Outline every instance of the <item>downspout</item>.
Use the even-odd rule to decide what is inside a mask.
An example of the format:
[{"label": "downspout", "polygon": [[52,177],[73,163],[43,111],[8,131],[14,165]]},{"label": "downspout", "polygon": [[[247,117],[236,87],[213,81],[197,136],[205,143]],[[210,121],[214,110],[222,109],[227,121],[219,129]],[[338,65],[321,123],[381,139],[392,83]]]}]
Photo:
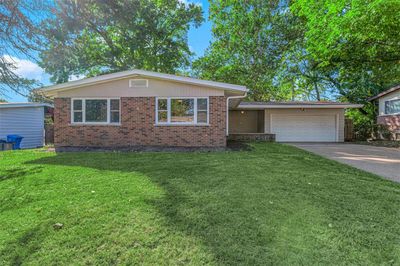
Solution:
[{"label": "downspout", "polygon": [[236,99],[245,98],[247,95],[247,90],[243,96],[233,96],[227,97],[226,102],[226,136],[230,135],[229,134],[229,101],[232,99]]}]

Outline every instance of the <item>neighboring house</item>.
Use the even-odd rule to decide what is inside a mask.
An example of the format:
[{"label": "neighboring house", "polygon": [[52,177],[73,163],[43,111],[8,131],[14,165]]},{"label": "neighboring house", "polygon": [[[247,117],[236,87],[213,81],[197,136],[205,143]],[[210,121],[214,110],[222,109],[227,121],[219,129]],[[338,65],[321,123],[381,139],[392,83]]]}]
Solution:
[{"label": "neighboring house", "polygon": [[54,98],[55,110],[55,146],[59,148],[66,147],[109,147],[146,146],[215,147],[225,147],[228,135],[243,134],[250,136],[259,136],[275,134],[278,141],[321,141],[338,142],[343,141],[344,122],[344,109],[361,106],[341,103],[301,103],[240,103],[247,93],[247,88],[243,86],[139,70],[131,70],[50,86],[42,90],[48,96]]},{"label": "neighboring house", "polygon": [[400,85],[391,88],[369,99],[370,101],[374,101],[378,100],[379,107],[378,108],[378,112],[377,123],[380,124],[387,125],[392,132],[396,133],[400,133]]},{"label": "neighboring house", "polygon": [[0,103],[0,139],[6,139],[7,135],[11,135],[15,134],[23,137],[21,144],[21,148],[33,148],[42,147],[44,144],[44,130],[45,108],[51,108],[51,104],[33,103]]}]

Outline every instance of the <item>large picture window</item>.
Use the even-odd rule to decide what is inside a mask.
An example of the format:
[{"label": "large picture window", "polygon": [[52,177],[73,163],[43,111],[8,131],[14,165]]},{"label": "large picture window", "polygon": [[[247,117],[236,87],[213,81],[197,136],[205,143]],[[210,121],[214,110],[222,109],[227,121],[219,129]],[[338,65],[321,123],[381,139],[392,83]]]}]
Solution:
[{"label": "large picture window", "polygon": [[85,100],[85,122],[103,122],[103,123],[107,122],[107,100]]},{"label": "large picture window", "polygon": [[194,123],[194,99],[171,99],[171,111],[170,122],[173,123]]},{"label": "large picture window", "polygon": [[393,100],[385,101],[385,114],[400,114],[400,99],[397,99]]},{"label": "large picture window", "polygon": [[71,122],[74,123],[99,124],[116,124],[120,123],[120,99],[72,99]]},{"label": "large picture window", "polygon": [[188,97],[184,98],[158,98],[156,106],[156,123],[159,124],[208,124],[208,98],[193,98]]}]

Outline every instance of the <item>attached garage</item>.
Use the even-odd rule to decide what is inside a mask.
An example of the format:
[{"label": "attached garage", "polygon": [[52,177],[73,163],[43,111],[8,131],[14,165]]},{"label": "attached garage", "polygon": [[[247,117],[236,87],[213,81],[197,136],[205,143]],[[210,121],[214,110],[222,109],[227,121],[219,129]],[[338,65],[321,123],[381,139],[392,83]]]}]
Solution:
[{"label": "attached garage", "polygon": [[[345,103],[325,102],[243,102],[229,113],[236,119],[230,119],[229,122],[235,122],[230,125],[230,132],[234,133],[241,124],[240,130],[241,134],[245,132],[254,134],[251,128],[246,129],[242,126],[252,123],[248,121],[240,121],[252,117],[245,114],[252,112],[263,112],[263,121],[252,121],[258,124],[258,129],[261,124],[264,130],[258,130],[257,132],[263,134],[273,134],[278,142],[344,142],[344,113],[346,108],[361,108],[361,105]],[[234,115],[239,112],[242,116]],[[253,124],[252,128],[256,127]]]},{"label": "attached garage", "polygon": [[273,114],[270,119],[271,129],[270,128],[271,133],[276,135],[276,141],[281,142],[294,142],[298,141],[315,142],[334,142],[338,141],[338,126],[337,126],[339,117],[336,115],[306,115],[284,114]]}]

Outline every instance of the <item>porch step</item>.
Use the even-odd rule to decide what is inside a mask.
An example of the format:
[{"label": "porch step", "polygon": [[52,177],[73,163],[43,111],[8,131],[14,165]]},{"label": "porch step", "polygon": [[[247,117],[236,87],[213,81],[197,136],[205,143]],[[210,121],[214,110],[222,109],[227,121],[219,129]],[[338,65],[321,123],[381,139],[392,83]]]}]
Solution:
[{"label": "porch step", "polygon": [[239,141],[259,141],[274,142],[275,140],[275,134],[263,133],[230,133],[228,137],[228,140]]}]

